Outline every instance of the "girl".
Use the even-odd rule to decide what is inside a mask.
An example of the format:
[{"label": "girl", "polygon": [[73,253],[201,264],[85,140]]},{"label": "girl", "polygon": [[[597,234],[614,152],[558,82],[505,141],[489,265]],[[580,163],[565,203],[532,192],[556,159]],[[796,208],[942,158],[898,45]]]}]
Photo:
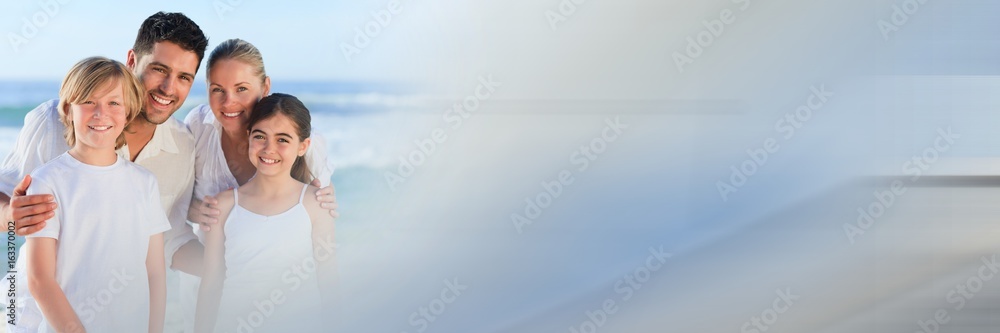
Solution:
[{"label": "girl", "polygon": [[205,267],[198,298],[196,316],[196,332],[253,330],[259,332],[318,332],[323,318],[322,309],[331,309],[331,285],[336,275],[333,248],[334,220],[316,197],[317,187],[306,184],[313,178],[303,158],[310,144],[310,115],[305,106],[295,97],[285,94],[274,94],[260,100],[253,109],[248,121],[249,143],[248,156],[257,173],[243,185],[219,194],[220,224],[205,233]]},{"label": "girl", "polygon": [[[271,78],[266,74],[262,53],[252,43],[239,39],[229,39],[221,43],[211,51],[206,66],[209,104],[196,106],[186,117],[185,121],[195,138],[196,150],[194,195],[188,213],[188,220],[200,226],[194,230],[202,245],[206,243],[204,232],[215,227],[217,222],[223,219],[219,217],[216,195],[223,191],[245,185],[257,172],[248,155],[250,141],[247,135],[247,125],[250,114],[259,100],[270,93]],[[327,186],[317,193],[330,215],[337,216],[337,206],[330,180],[333,169],[328,167],[325,145],[320,135],[313,135],[304,157],[314,179],[305,181],[316,186]],[[198,277],[181,273],[179,295],[183,311],[184,327],[189,333],[195,326],[195,309],[200,281]],[[196,262],[198,268],[203,267],[203,262]]]},{"label": "girl", "polygon": [[51,194],[59,208],[40,231],[27,237],[20,253],[15,276],[19,286],[26,282],[28,289],[16,288],[13,299],[15,320],[8,322],[8,332],[162,332],[165,303],[165,286],[162,232],[169,229],[170,225],[160,203],[158,185],[152,173],[116,154],[115,150],[125,144],[123,129],[140,111],[144,94],[141,84],[124,64],[102,57],[91,57],[78,62],[64,78],[59,95],[60,117],[66,128],[65,137],[70,150],[31,172],[32,184],[27,194]]}]

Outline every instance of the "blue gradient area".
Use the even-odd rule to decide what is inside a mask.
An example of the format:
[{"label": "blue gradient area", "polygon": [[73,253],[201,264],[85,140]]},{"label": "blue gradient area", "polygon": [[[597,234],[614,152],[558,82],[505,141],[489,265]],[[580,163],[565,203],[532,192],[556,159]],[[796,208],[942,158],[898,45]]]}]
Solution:
[{"label": "blue gradient area", "polygon": [[[375,26],[390,1],[270,4],[244,2],[220,16],[212,3],[179,2],[164,9],[188,12],[211,36],[213,44],[232,37],[246,38],[263,50],[274,90],[300,96],[313,112],[314,130],[327,138],[342,217],[337,222],[340,300],[330,311],[334,331],[353,332],[931,332],[928,320],[943,310],[952,321],[934,323],[940,332],[996,332],[995,305],[1000,298],[1000,282],[980,275],[993,269],[984,263],[998,253],[997,136],[1000,42],[995,30],[1000,4],[969,0],[750,1],[745,10],[735,1],[546,1],[431,3],[400,1],[402,10],[349,59],[343,51],[366,26]],[[123,5],[122,20],[92,25],[100,48],[63,34],[108,6],[70,4],[20,52],[0,47],[0,143],[13,142],[26,110],[55,95],[63,68],[92,53],[124,54],[140,19],[159,9],[146,4]],[[4,31],[13,31],[39,4],[1,5]],[[202,72],[177,118],[207,100]],[[733,11],[733,23],[714,23],[726,9]],[[480,85],[486,76],[501,83],[488,89]],[[975,297],[954,296],[959,285]],[[677,55],[692,59],[678,69]],[[695,55],[687,50],[703,38]],[[63,44],[73,52],[52,52]]]}]

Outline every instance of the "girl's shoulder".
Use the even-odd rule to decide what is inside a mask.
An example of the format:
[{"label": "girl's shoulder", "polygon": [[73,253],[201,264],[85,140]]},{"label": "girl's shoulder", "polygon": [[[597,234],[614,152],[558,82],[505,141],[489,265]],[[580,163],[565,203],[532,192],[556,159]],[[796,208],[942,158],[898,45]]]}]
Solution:
[{"label": "girl's shoulder", "polygon": [[305,184],[304,194],[302,200],[303,205],[308,209],[314,208],[318,208],[320,204],[316,197],[316,193],[321,189],[309,184]]},{"label": "girl's shoulder", "polygon": [[302,199],[302,203],[311,217],[314,217],[326,215],[328,216],[327,209],[321,207],[321,203],[317,198],[317,192],[321,189],[312,185],[306,184],[305,192]]},{"label": "girl's shoulder", "polygon": [[216,195],[216,199],[218,200],[218,208],[222,213],[226,213],[232,210],[236,203],[236,189],[228,189]]}]

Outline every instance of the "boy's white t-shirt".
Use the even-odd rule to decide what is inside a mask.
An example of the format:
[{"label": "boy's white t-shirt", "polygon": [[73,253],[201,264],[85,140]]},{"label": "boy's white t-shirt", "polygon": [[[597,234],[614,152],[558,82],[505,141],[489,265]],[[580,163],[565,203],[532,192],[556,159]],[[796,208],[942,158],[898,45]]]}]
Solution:
[{"label": "boy's white t-shirt", "polygon": [[[119,157],[113,165],[104,167],[84,164],[66,152],[33,172],[28,194],[53,194],[59,207],[43,229],[27,238],[42,237],[58,239],[56,267],[56,280],[88,332],[143,332],[148,329],[149,291],[146,262],[150,236],[169,230],[171,226],[161,206],[157,181],[153,174],[140,166]],[[34,331],[32,327],[37,326],[37,333],[54,331],[46,322],[27,288],[26,260],[18,260],[16,271],[16,313],[18,322],[13,331]],[[24,246],[19,257],[24,258]]]}]

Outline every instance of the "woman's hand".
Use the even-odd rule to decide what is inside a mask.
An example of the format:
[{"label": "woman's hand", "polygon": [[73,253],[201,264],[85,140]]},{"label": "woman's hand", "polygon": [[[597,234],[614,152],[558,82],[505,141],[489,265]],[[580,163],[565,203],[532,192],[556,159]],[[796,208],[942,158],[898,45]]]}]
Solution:
[{"label": "woman's hand", "polygon": [[[335,219],[339,218],[339,212],[337,212],[338,205],[336,199],[334,186],[332,184],[329,186],[320,188],[316,193],[316,197],[319,202],[321,207],[329,210],[329,214]],[[314,179],[310,185],[317,187],[321,187],[320,179]]]}]

